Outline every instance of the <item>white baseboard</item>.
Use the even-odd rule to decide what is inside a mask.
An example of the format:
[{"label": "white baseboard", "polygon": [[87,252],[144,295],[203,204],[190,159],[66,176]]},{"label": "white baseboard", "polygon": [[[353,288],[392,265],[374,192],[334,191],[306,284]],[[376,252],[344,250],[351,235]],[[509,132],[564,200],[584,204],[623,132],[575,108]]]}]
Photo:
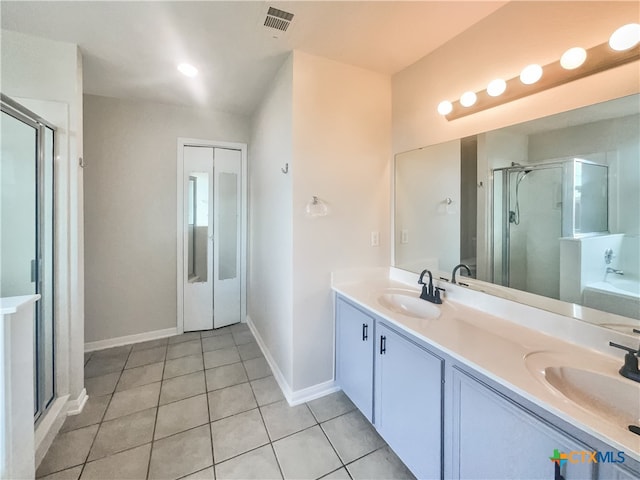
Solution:
[{"label": "white baseboard", "polygon": [[304,389],[293,391],[290,398],[286,399],[292,407],[324,396],[340,390],[340,388],[333,379]]},{"label": "white baseboard", "polygon": [[172,327],[166,329],[158,330],[136,334],[109,339],[91,342],[86,342],[84,348],[85,352],[89,352],[135,343],[178,335],[177,327]]},{"label": "white baseboard", "polygon": [[256,328],[249,315],[247,315],[246,321],[274,375],[276,381],[290,406],[294,406],[330,394],[341,389],[336,385],[334,380],[327,381],[301,390],[293,391],[289,385]]},{"label": "white baseboard", "polygon": [[81,413],[89,397],[88,396],[84,387],[82,391],[76,399],[68,401],[67,406],[67,415],[77,415]]}]

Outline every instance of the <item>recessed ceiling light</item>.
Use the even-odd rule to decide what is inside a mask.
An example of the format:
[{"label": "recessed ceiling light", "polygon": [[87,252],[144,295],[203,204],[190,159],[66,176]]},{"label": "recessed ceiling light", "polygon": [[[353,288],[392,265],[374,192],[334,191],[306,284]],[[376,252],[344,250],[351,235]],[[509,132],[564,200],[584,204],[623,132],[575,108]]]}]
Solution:
[{"label": "recessed ceiling light", "polygon": [[542,76],[543,70],[541,66],[537,64],[531,64],[524,68],[521,73],[520,78],[521,82],[527,85],[533,84],[537,82]]},{"label": "recessed ceiling light", "polygon": [[631,23],[618,28],[611,36],[609,40],[609,44],[612,49],[618,51],[622,51],[630,49],[640,42],[640,24],[635,23]]},{"label": "recessed ceiling light", "polygon": [[579,67],[585,62],[587,55],[586,50],[577,46],[566,51],[562,56],[560,60],[560,64],[564,69],[571,70]]},{"label": "recessed ceiling light", "polygon": [[184,75],[191,78],[195,77],[198,73],[198,72],[197,68],[192,65],[188,63],[182,63],[177,66],[178,70]]},{"label": "recessed ceiling light", "polygon": [[469,107],[475,104],[477,99],[477,97],[475,93],[471,91],[468,91],[463,94],[460,99],[460,104],[465,107]]},{"label": "recessed ceiling light", "polygon": [[505,80],[501,79],[495,79],[489,83],[487,87],[487,94],[493,97],[496,97],[500,95],[505,92],[506,88],[506,84]]},{"label": "recessed ceiling light", "polygon": [[452,109],[453,109],[452,104],[450,101],[444,100],[446,101],[443,101],[439,104],[437,109],[439,114],[444,115],[451,113]]}]

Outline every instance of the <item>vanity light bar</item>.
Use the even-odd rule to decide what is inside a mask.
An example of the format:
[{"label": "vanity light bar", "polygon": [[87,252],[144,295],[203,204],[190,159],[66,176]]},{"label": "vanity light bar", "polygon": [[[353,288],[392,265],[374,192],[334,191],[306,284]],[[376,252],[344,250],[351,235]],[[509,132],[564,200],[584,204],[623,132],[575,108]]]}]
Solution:
[{"label": "vanity light bar", "polygon": [[502,93],[492,97],[487,90],[475,92],[476,100],[472,105],[465,107],[462,99],[451,103],[451,110],[446,113],[438,107],[438,111],[449,121],[457,119],[537,93],[582,78],[626,64],[640,59],[640,44],[636,43],[633,47],[622,51],[615,50],[610,46],[609,41],[586,50],[586,57],[581,65],[570,69],[563,67],[560,60],[542,66],[542,76],[532,84],[524,84],[519,75],[506,81],[506,87]]}]

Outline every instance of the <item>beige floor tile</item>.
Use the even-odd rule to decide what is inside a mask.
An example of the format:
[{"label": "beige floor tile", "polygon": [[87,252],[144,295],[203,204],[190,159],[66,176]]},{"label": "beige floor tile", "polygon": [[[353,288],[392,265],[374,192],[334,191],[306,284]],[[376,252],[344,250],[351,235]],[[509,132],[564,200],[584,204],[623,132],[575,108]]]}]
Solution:
[{"label": "beige floor tile", "polygon": [[157,382],[151,384],[140,386],[114,393],[109,406],[105,415],[104,420],[109,420],[153,407],[157,406],[158,402],[161,383]]},{"label": "beige floor tile", "polygon": [[37,476],[43,476],[79,465],[85,462],[94,438],[98,429],[98,425],[94,425],[86,427],[57,435],[48,451],[37,470]]},{"label": "beige floor tile", "polygon": [[251,342],[239,345],[237,346],[241,359],[244,361],[256,358],[258,358],[263,356],[262,352],[259,346],[255,341],[251,341]]},{"label": "beige floor tile", "polygon": [[321,480],[351,480],[351,478],[348,473],[346,469],[346,468],[343,467],[325,476],[321,477]]},{"label": "beige floor tile", "polygon": [[199,371],[204,370],[203,358],[202,354],[198,354],[179,358],[171,360],[166,360],[163,378],[166,379]]},{"label": "beige floor tile", "polygon": [[112,395],[104,395],[100,396],[89,397],[81,413],[77,415],[71,415],[67,417],[60,431],[65,432],[92,425],[97,424],[101,422]]},{"label": "beige floor tile", "polygon": [[356,408],[349,398],[341,391],[339,391],[311,401],[307,403],[318,422],[323,422],[349,412]]},{"label": "beige floor tile", "polygon": [[159,338],[161,339],[156,339],[138,343],[134,344],[132,350],[133,352],[148,349],[162,346],[166,346],[168,343],[168,338]]},{"label": "beige floor tile", "polygon": [[94,353],[88,361],[84,368],[84,374],[85,378],[89,378],[103,376],[109,373],[120,372],[124,368],[127,358],[125,357],[112,357],[103,358],[97,357]]},{"label": "beige floor tile", "polygon": [[153,446],[148,477],[150,479],[176,479],[207,468],[213,464],[210,429],[209,424],[156,441]]},{"label": "beige floor tile", "polygon": [[167,359],[174,359],[187,356],[194,355],[202,353],[202,346],[199,336],[198,339],[169,345],[167,351]]},{"label": "beige floor tile", "polygon": [[85,379],[85,385],[87,396],[100,396],[113,393],[119,380],[121,373],[120,371],[117,372]]},{"label": "beige floor tile", "polygon": [[357,410],[348,413],[325,422],[321,426],[340,457],[343,463],[347,464],[385,445],[385,443],[365,417]]},{"label": "beige floor tile", "polygon": [[215,478],[214,471],[214,467],[212,466],[205,469],[186,476],[181,478],[181,480],[214,480]]},{"label": "beige floor tile", "polygon": [[105,457],[124,450],[151,442],[156,418],[156,407],[146,410],[105,422],[101,424],[92,447],[88,458],[90,461]]},{"label": "beige floor tile", "polygon": [[269,376],[261,379],[254,380],[250,382],[254,392],[258,405],[262,406],[282,400],[284,396],[273,376]]},{"label": "beige floor tile", "polygon": [[227,348],[235,346],[232,334],[223,334],[202,339],[202,346],[204,352]]},{"label": "beige floor tile", "polygon": [[260,357],[252,359],[243,362],[248,376],[249,380],[253,380],[273,375],[273,374],[269,365],[264,357]]},{"label": "beige floor tile", "polygon": [[238,352],[237,347],[233,346],[234,347],[229,347],[212,351],[204,352],[204,358],[205,368],[208,369],[218,367],[224,365],[236,363],[242,361]]},{"label": "beige floor tile", "polygon": [[219,389],[238,384],[247,382],[248,380],[244,367],[241,363],[236,363],[227,365],[205,370],[206,378],[207,390],[210,391]]},{"label": "beige floor tile", "polygon": [[215,462],[218,463],[256,448],[270,442],[258,408],[216,421],[211,424],[213,446]]},{"label": "beige floor tile", "polygon": [[189,332],[179,335],[173,336],[168,338],[168,342],[170,345],[198,339],[199,341],[200,337],[200,332]]},{"label": "beige floor tile", "polygon": [[354,480],[374,480],[415,479],[415,478],[402,462],[388,446],[386,446],[348,465],[347,468],[351,476]]},{"label": "beige floor tile", "polygon": [[152,348],[133,352],[129,356],[129,357],[125,367],[127,369],[160,362],[165,361],[166,349],[165,345]]},{"label": "beige floor tile", "polygon": [[82,471],[83,466],[82,465],[58,472],[42,477],[38,477],[38,480],[78,480]]},{"label": "beige floor tile", "polygon": [[[319,426],[316,426],[274,442],[273,446],[285,479],[301,479],[318,478],[339,468],[342,464]],[[308,452],[313,452],[312,456]]]},{"label": "beige floor tile", "polygon": [[139,386],[161,381],[164,366],[164,362],[159,362],[151,364],[124,370],[116,387],[116,391],[120,391]]},{"label": "beige floor tile", "polygon": [[216,480],[265,480],[282,479],[279,467],[271,445],[266,445],[255,450],[246,453],[226,461],[215,466]]},{"label": "beige floor tile", "polygon": [[162,405],[194,396],[199,394],[206,393],[206,389],[204,372],[199,371],[193,373],[171,378],[163,381],[160,396],[160,405]]},{"label": "beige floor tile", "polygon": [[200,425],[207,424],[209,420],[209,415],[206,395],[203,394],[175,402],[165,405],[159,407],[154,437],[155,440],[187,430]]},{"label": "beige floor tile", "polygon": [[208,394],[210,416],[210,420],[214,421],[232,415],[256,408],[257,406],[253,393],[248,383],[237,385],[218,390],[213,391]]},{"label": "beige floor tile", "polygon": [[309,410],[306,404],[303,404],[291,407],[285,399],[278,402],[270,404],[260,408],[271,440],[274,441],[312,426],[316,424],[315,419]]},{"label": "beige floor tile", "polygon": [[148,465],[151,448],[151,443],[145,445],[94,461],[87,463],[82,473],[81,480],[106,480],[145,479],[147,474]]},{"label": "beige floor tile", "polygon": [[245,330],[233,332],[233,338],[236,345],[241,345],[253,342],[255,342],[255,338],[249,329]]}]

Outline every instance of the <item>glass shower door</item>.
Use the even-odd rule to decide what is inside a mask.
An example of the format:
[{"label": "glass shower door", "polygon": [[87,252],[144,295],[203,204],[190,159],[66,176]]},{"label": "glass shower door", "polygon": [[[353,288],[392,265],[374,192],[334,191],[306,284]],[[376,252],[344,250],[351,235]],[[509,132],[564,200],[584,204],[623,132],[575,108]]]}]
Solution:
[{"label": "glass shower door", "polygon": [[41,299],[36,303],[34,323],[34,420],[38,420],[55,396],[54,367],[54,265],[53,190],[54,130],[3,102],[0,126],[1,131],[0,202],[0,297],[6,297],[35,294],[41,294]]}]

